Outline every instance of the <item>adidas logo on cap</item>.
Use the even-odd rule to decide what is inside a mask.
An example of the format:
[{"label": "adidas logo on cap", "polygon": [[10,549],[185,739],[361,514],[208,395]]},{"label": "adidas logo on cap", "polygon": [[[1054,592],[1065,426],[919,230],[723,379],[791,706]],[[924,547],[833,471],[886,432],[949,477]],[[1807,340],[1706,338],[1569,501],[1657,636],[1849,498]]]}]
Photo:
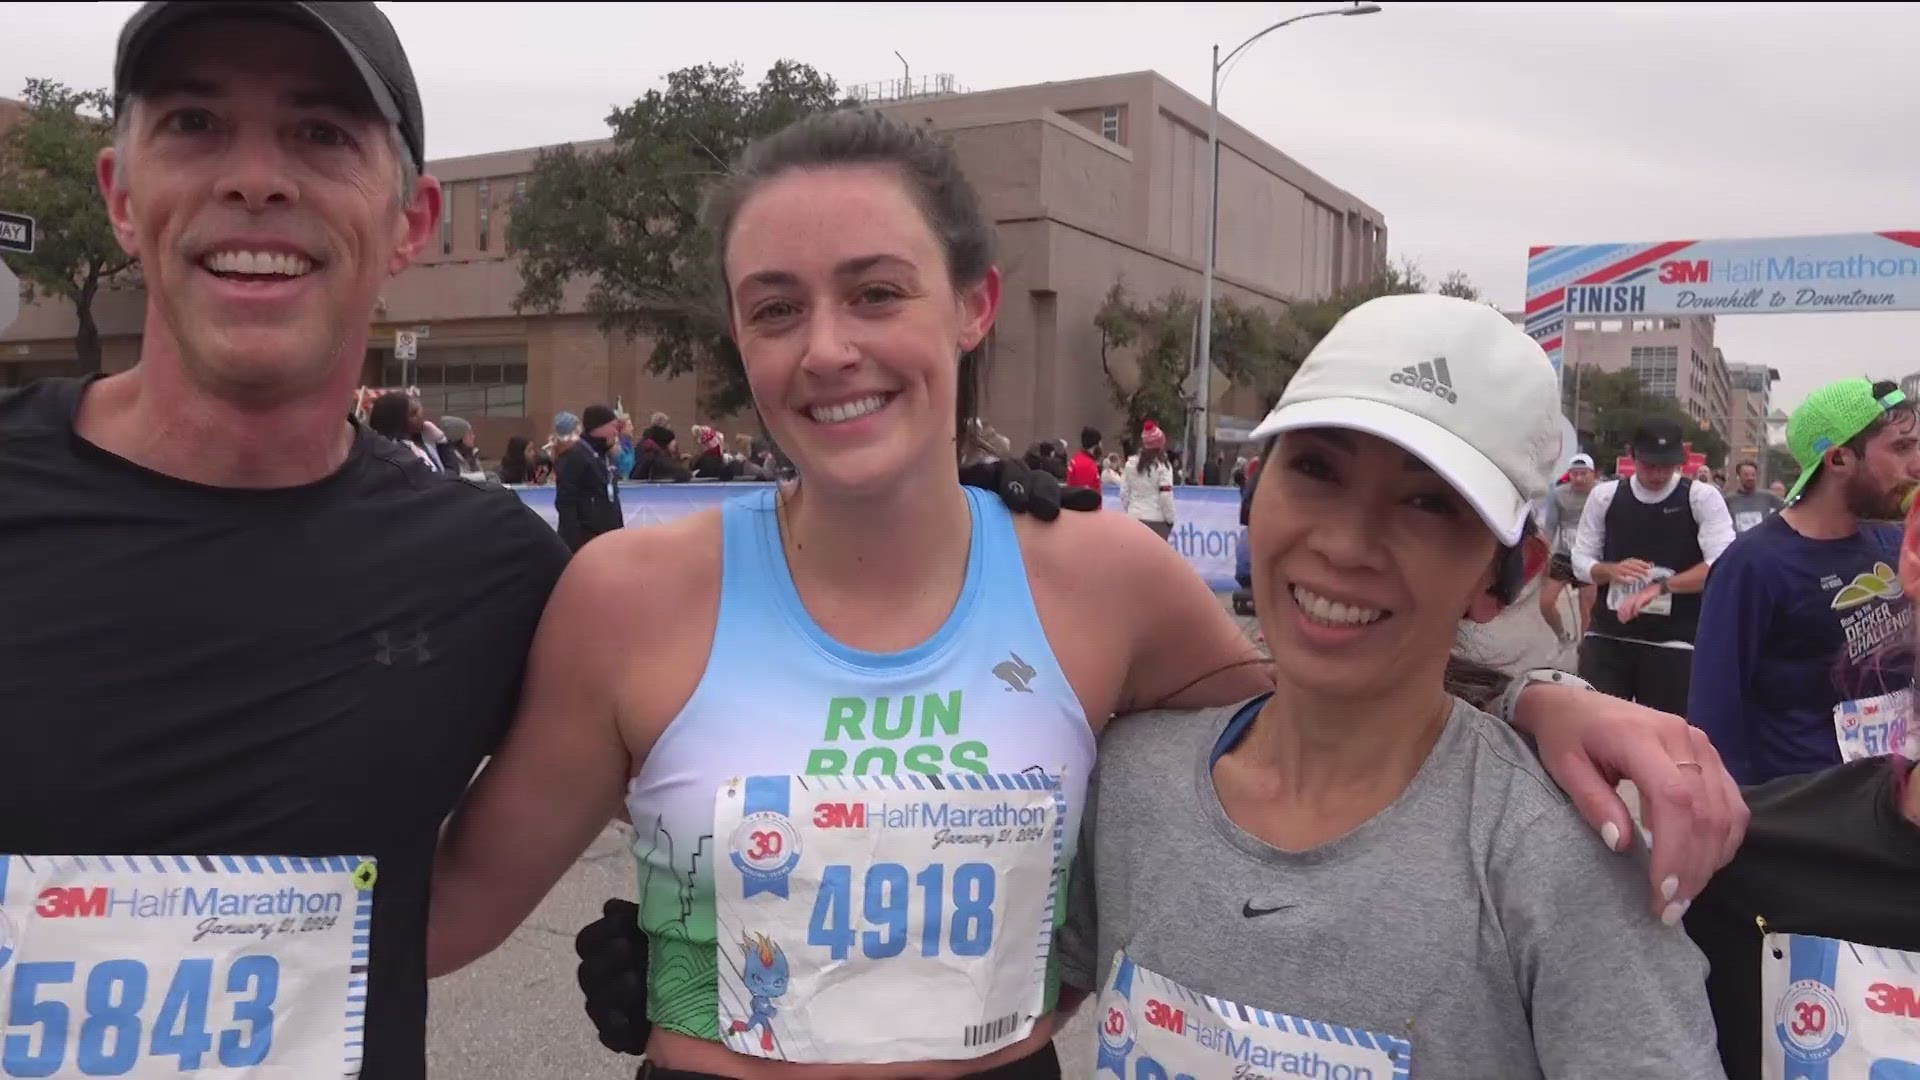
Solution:
[{"label": "adidas logo on cap", "polygon": [[1406,366],[1389,376],[1391,383],[1429,392],[1451,404],[1457,403],[1458,398],[1451,381],[1446,358],[1438,357],[1432,361]]}]

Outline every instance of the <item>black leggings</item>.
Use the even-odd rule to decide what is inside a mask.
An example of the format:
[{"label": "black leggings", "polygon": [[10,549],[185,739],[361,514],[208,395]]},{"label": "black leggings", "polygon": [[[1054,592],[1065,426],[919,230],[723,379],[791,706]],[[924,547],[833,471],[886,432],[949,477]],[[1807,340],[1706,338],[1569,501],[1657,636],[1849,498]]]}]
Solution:
[{"label": "black leggings", "polygon": [[[1026,1057],[981,1072],[966,1074],[968,1080],[1059,1080],[1062,1074],[1054,1045],[1050,1042]],[[656,1068],[650,1063],[643,1063],[637,1074],[637,1080],[727,1080],[719,1075]]]}]

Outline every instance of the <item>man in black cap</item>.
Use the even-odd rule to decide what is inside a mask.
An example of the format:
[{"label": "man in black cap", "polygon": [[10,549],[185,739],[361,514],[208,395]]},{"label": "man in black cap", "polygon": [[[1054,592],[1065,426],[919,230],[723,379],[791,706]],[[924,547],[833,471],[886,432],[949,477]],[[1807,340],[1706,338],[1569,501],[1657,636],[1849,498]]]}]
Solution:
[{"label": "man in black cap", "polygon": [[420,469],[405,449],[347,421],[377,294],[433,237],[442,194],[425,165],[420,99],[397,35],[373,3],[174,3],[145,5],[123,27],[115,68],[116,135],[96,171],[118,242],[142,263],[147,305],[139,361],[124,374],[41,381],[0,399],[0,683],[0,902],[22,934],[9,961],[13,1023],[0,1074],[52,1076],[218,1071],[228,1075],[424,1077],[428,881],[439,826],[508,725],[539,614],[568,557],[564,544],[516,496]]},{"label": "man in black cap", "polygon": [[597,404],[586,407],[581,416],[581,439],[572,444],[556,461],[555,506],[559,536],[575,552],[596,536],[621,528],[625,524],[616,477],[608,456],[618,436],[619,420],[611,407]]},{"label": "man in black cap", "polygon": [[1679,472],[1687,453],[1679,423],[1657,416],[1639,425],[1630,443],[1634,469],[1630,477],[1597,485],[1586,503],[1572,547],[1573,571],[1581,581],[1605,587],[1581,646],[1580,675],[1600,690],[1672,714],[1685,715],[1700,600],[1710,566],[1734,540],[1733,526],[1723,496],[1711,483],[1696,483]]}]

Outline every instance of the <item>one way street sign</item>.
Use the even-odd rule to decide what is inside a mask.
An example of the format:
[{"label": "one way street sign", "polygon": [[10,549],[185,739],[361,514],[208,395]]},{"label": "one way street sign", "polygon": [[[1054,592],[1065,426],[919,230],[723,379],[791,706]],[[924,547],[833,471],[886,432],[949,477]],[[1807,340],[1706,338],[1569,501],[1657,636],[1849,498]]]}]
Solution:
[{"label": "one way street sign", "polygon": [[34,250],[35,240],[35,222],[33,218],[22,214],[0,211],[0,252],[11,252],[29,254]]}]

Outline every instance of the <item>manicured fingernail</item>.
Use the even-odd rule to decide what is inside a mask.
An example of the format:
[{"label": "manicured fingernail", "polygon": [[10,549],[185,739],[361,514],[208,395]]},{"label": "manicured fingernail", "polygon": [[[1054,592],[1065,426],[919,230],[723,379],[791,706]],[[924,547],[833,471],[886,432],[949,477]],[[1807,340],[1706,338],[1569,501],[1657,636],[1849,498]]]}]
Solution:
[{"label": "manicured fingernail", "polygon": [[1667,927],[1675,927],[1680,923],[1690,906],[1690,901],[1681,901],[1667,904],[1661,916],[1661,920]]},{"label": "manicured fingernail", "polygon": [[1601,834],[1603,841],[1609,849],[1615,851],[1619,851],[1620,831],[1616,824],[1610,821],[1604,824],[1601,830]]},{"label": "manicured fingernail", "polygon": [[1679,883],[1677,877],[1669,876],[1661,884],[1662,900],[1671,901],[1677,892]]}]

